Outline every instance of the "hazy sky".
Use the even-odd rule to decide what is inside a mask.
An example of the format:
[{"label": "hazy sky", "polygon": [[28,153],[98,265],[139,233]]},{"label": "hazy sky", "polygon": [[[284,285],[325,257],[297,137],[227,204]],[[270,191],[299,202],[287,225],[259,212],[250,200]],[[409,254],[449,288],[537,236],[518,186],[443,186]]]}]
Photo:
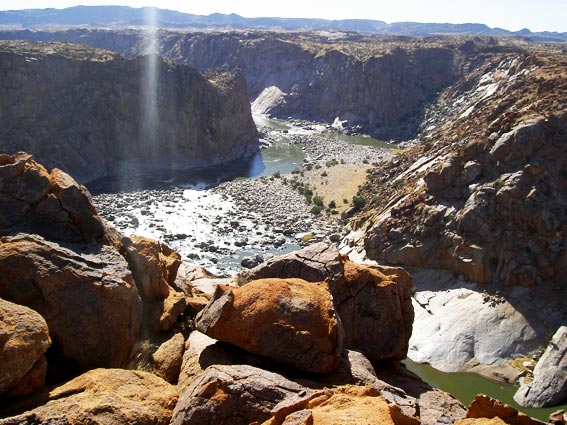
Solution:
[{"label": "hazy sky", "polygon": [[126,5],[134,7],[153,6],[197,14],[226,13],[235,13],[247,17],[269,16],[274,17],[301,17],[333,19],[362,18],[381,20],[389,23],[401,21],[464,23],[470,22],[483,23],[491,27],[500,27],[511,30],[526,28],[536,31],[545,30],[567,32],[567,0],[390,0],[386,1],[374,0],[330,0],[326,1],[292,0],[275,1],[265,0],[188,0],[184,1],[166,0],[0,0],[0,10],[55,7],[62,8],[77,5]]}]

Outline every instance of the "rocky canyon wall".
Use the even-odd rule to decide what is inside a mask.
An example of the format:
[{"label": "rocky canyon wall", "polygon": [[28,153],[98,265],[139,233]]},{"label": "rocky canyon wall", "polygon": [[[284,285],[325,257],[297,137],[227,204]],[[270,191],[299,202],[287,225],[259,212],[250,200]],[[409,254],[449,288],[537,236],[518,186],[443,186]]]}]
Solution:
[{"label": "rocky canyon wall", "polygon": [[8,41],[0,43],[0,140],[4,152],[28,151],[48,166],[62,168],[82,182],[112,173],[118,161],[139,161],[150,167],[204,167],[249,157],[258,150],[257,135],[251,116],[245,81],[239,73],[210,73],[206,78],[193,68],[169,63],[157,57],[148,56],[125,59],[113,53],[71,44]]},{"label": "rocky canyon wall", "polygon": [[[160,31],[158,43],[160,55],[177,63],[193,66],[201,71],[218,68],[225,70],[241,70],[247,82],[251,100],[257,99],[262,106],[257,112],[283,118],[290,117],[331,122],[338,118],[363,127],[366,131],[383,138],[405,139],[415,136],[427,105],[433,101],[441,90],[456,82],[465,72],[469,61],[483,54],[512,48],[509,43],[491,38],[451,37],[445,38],[369,37],[351,33],[285,33],[263,32],[183,33]],[[1,32],[0,38],[9,39],[22,38],[36,40],[67,41],[111,50],[127,57],[131,57],[145,52],[149,42],[141,31],[71,30],[61,32]]]}]

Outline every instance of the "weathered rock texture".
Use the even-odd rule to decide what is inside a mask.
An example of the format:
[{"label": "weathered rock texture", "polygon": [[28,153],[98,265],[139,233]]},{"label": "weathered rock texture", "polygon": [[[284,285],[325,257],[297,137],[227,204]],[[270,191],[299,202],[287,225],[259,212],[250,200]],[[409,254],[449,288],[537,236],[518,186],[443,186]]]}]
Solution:
[{"label": "weathered rock texture", "polygon": [[180,333],[177,333],[170,339],[165,342],[152,354],[153,368],[153,372],[167,381],[173,384],[177,384],[181,369],[183,359],[185,340],[184,336]]},{"label": "weathered rock texture", "polygon": [[121,367],[125,365],[140,328],[141,318],[141,300],[125,260],[113,248],[104,246],[96,253],[73,251],[31,234],[0,238],[0,297],[12,302],[30,307],[42,315],[47,323],[53,343],[52,349],[53,359],[62,362],[62,369],[73,370],[76,366],[80,371],[99,367]]},{"label": "weathered rock texture", "polygon": [[68,175],[57,169],[53,169],[50,173],[41,165],[35,162],[29,154],[19,153],[12,156],[0,154],[0,236],[21,231],[36,234],[55,241],[79,243],[109,243],[111,230],[104,224],[94,207],[89,193],[86,188],[78,184]]},{"label": "weathered rock texture", "polygon": [[179,254],[171,249],[167,245],[151,239],[134,235],[131,238],[122,238],[122,249],[132,271],[134,277],[139,286],[140,293],[146,300],[162,300],[168,298],[171,288],[171,286],[175,281],[178,269],[181,264],[181,258]]},{"label": "weathered rock texture", "polygon": [[438,107],[441,111],[423,125],[433,129],[423,134],[420,145],[372,172],[362,192],[369,201],[367,210],[352,224],[358,231],[349,243],[363,245],[369,257],[394,264],[446,269],[476,282],[498,282],[510,285],[532,286],[547,281],[555,281],[567,271],[565,242],[567,238],[567,159],[563,156],[567,134],[567,84],[565,55],[552,49],[548,52],[500,55],[490,58],[442,95]]},{"label": "weathered rock texture", "polygon": [[501,375],[509,359],[522,358],[537,352],[548,343],[550,329],[557,327],[563,316],[560,312],[565,308],[562,296],[555,300],[553,293],[557,288],[553,285],[529,288],[519,287],[504,287],[496,285],[477,284],[456,279],[453,273],[440,270],[419,269],[411,270],[417,290],[412,299],[415,313],[414,330],[409,342],[408,357],[419,363],[428,363],[445,372],[472,371],[478,364],[499,368],[493,370],[500,375],[491,378],[511,382],[518,372],[509,377]]},{"label": "weathered rock texture", "polygon": [[180,394],[180,399],[173,413],[172,424],[196,424],[219,423],[247,424],[268,419],[271,411],[278,403],[286,398],[292,397],[306,390],[303,386],[277,374],[248,365],[213,365],[208,367],[204,373],[198,376],[188,388]]},{"label": "weathered rock texture", "polygon": [[251,117],[245,81],[240,74],[215,72],[203,77],[194,68],[166,63],[155,55],[126,60],[110,52],[69,44],[16,42],[0,42],[0,108],[3,112],[0,118],[0,139],[4,152],[27,151],[48,167],[59,167],[81,181],[86,181],[118,171],[118,161],[143,162],[146,167],[164,168],[179,167],[204,167],[249,157],[258,150],[256,130]]},{"label": "weathered rock texture", "polygon": [[513,399],[522,406],[531,407],[546,407],[561,404],[567,400],[567,326],[562,326],[557,331],[550,342],[545,352],[538,362],[534,370],[534,377],[533,382],[519,389]]},{"label": "weathered rock texture", "polygon": [[373,360],[400,360],[405,358],[408,350],[408,341],[411,335],[414,314],[411,299],[412,278],[402,269],[389,267],[371,267],[355,264],[340,255],[336,247],[320,243],[298,251],[273,258],[251,270],[240,273],[238,280],[242,285],[252,279],[276,277],[296,277],[312,282],[327,280],[333,297],[333,302],[345,332],[345,347],[362,352]]},{"label": "weathered rock texture", "polygon": [[499,418],[506,424],[513,425],[539,425],[544,423],[540,421],[533,419],[510,406],[480,393],[472,402],[467,412],[467,418],[488,418],[486,419]]},{"label": "weathered rock texture", "polygon": [[[511,42],[493,38],[465,37],[416,39],[412,38],[373,38],[349,34],[242,32],[202,33],[180,33],[160,31],[158,35],[158,50],[162,56],[179,63],[193,66],[201,71],[218,68],[227,70],[240,69],[246,79],[251,99],[261,98],[256,103],[257,111],[285,118],[289,116],[331,122],[337,117],[352,124],[359,124],[386,138],[400,137],[415,134],[423,116],[425,106],[436,97],[438,92],[456,81],[468,67],[469,60],[496,51],[519,50]],[[144,33],[77,30],[61,32],[21,32],[14,34],[6,33],[3,37],[51,41],[67,41],[107,49],[129,57],[144,53],[148,47]]]},{"label": "weathered rock texture", "polygon": [[291,402],[281,403],[272,410],[273,418],[263,423],[267,425],[296,424],[331,425],[349,424],[354,425],[364,424],[405,425],[417,425],[421,423],[416,418],[404,415],[398,406],[388,404],[386,400],[380,396],[380,392],[370,387],[352,386],[343,386],[332,389],[320,390]]},{"label": "weathered rock texture", "polygon": [[196,316],[196,326],[198,330],[213,338],[233,344],[253,353],[260,354],[309,372],[327,373],[335,369],[339,363],[342,350],[342,338],[340,324],[335,314],[330,293],[326,283],[312,283],[297,279],[264,279],[253,281],[241,288],[219,287],[210,303]]},{"label": "weathered rock texture", "polygon": [[[28,392],[30,393],[44,385],[46,369],[42,367],[45,360],[43,356],[51,344],[48,327],[43,318],[36,312],[26,307],[0,299],[0,394],[12,389],[18,385],[28,387],[26,391],[18,391],[18,395]],[[39,376],[35,377],[32,371],[37,366],[39,370]]]},{"label": "weathered rock texture", "polygon": [[[423,124],[423,132],[415,146],[371,172],[360,194],[367,199],[367,208],[351,222],[353,231],[342,246],[341,252],[353,256],[355,251],[361,251],[372,259],[390,264],[445,270],[452,276],[448,286],[434,288],[432,293],[416,298],[423,307],[414,328],[429,352],[428,356],[419,356],[420,361],[439,359],[447,365],[467,351],[477,355],[477,360],[491,364],[534,354],[537,349],[545,345],[546,334],[555,331],[565,320],[565,307],[554,301],[565,297],[567,289],[560,277],[567,271],[566,245],[567,231],[567,164],[564,152],[567,133],[567,62],[564,53],[551,46],[538,52],[497,54],[485,59],[464,78],[443,93]],[[443,291],[468,284],[474,282],[487,287],[471,286],[476,295],[468,301],[454,299],[454,307],[459,302],[471,306],[476,299],[486,304],[484,310],[498,326],[487,329],[483,334],[508,342],[504,351],[495,344],[476,343],[477,326],[469,327],[467,322],[461,322],[463,331],[453,348],[438,343],[444,336],[440,328],[448,329],[457,315],[453,313],[445,317],[438,315],[448,297]],[[528,332],[506,332],[518,318]],[[545,299],[541,313],[535,312],[531,305]],[[420,280],[416,289],[429,290],[429,282]],[[457,311],[447,305],[447,310]]]},{"label": "weathered rock texture", "polygon": [[177,400],[177,391],[174,387],[155,375],[145,372],[116,369],[95,369],[84,374],[67,383],[52,390],[46,395],[44,400],[45,404],[28,411],[19,415],[0,420],[2,425],[41,423],[74,424],[85,423],[110,424],[157,424],[168,425],[172,412]]},{"label": "weathered rock texture", "polygon": [[[209,423],[206,418],[216,418],[221,423],[247,424],[256,421],[262,422],[279,417],[304,409],[309,403],[318,404],[315,399],[327,399],[334,395],[333,388],[349,385],[356,386],[353,390],[374,397],[379,392],[388,402],[393,416],[399,407],[408,421],[398,423],[414,423],[411,418],[419,417],[422,424],[435,424],[441,421],[453,420],[466,417],[464,406],[449,395],[432,388],[404,368],[396,369],[395,365],[388,365],[389,376],[379,377],[368,359],[361,354],[353,351],[345,351],[339,367],[331,374],[323,375],[308,374],[284,367],[266,358],[248,353],[229,344],[220,343],[196,331],[187,340],[179,386],[180,400],[175,410],[173,422],[191,424]],[[368,399],[368,403],[372,404],[376,399]],[[363,405],[364,400],[355,398]],[[341,408],[335,404],[335,411]],[[379,370],[380,375],[388,375]]]}]

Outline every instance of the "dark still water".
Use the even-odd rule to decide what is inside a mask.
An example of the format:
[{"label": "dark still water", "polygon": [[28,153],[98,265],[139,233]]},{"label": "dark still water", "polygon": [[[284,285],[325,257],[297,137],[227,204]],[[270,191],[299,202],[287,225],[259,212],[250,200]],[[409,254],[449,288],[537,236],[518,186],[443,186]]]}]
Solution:
[{"label": "dark still water", "polygon": [[560,409],[567,410],[567,404],[548,408],[526,408],[519,405],[512,399],[518,388],[513,385],[498,383],[472,373],[450,373],[442,372],[426,364],[419,364],[414,362],[407,358],[403,363],[413,372],[418,375],[429,384],[434,387],[439,388],[451,394],[468,407],[477,394],[484,394],[501,401],[534,418],[547,422],[550,414]]}]

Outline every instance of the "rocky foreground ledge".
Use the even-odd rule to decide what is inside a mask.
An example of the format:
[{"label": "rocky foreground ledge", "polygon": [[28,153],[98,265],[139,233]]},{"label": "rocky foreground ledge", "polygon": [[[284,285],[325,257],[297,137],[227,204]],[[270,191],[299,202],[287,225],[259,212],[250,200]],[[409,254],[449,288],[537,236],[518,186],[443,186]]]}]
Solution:
[{"label": "rocky foreground ledge", "polygon": [[411,277],[401,268],[373,267],[352,263],[332,247],[320,244],[272,260],[240,275],[237,281],[217,279],[201,268],[190,269],[180,261],[179,255],[160,242],[134,236],[127,238],[105,225],[93,208],[87,191],[58,169],[48,172],[28,155],[0,156],[0,398],[0,424],[78,423],[187,424],[334,424],[539,423],[481,395],[468,410],[450,395],[429,386],[398,362],[406,356],[412,326]]}]

